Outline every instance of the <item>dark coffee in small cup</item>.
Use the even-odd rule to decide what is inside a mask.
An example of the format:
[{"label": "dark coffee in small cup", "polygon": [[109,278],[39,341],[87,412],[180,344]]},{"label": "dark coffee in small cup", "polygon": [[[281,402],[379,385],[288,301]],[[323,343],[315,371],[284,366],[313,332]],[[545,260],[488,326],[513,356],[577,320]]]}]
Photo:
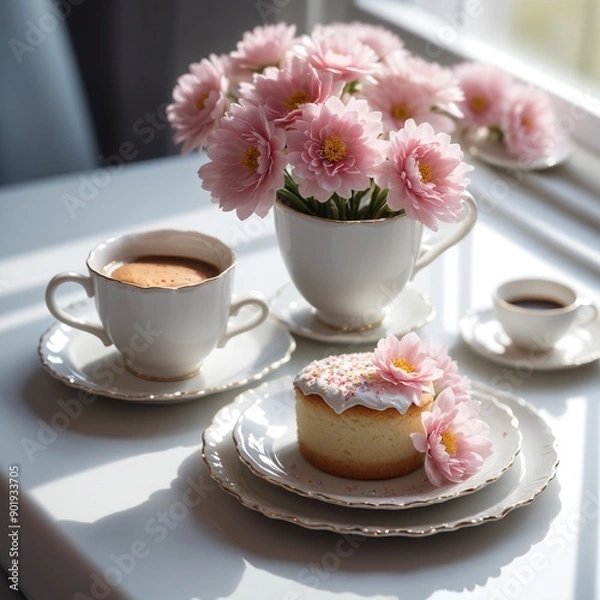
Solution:
[{"label": "dark coffee in small cup", "polygon": [[493,295],[493,305],[495,316],[514,345],[523,348],[545,351],[553,349],[557,343],[575,327],[585,326],[597,317],[598,311],[590,299],[580,297],[573,288],[563,283],[547,279],[535,278],[526,278],[507,281],[497,287]]},{"label": "dark coffee in small cup", "polygon": [[537,297],[533,297],[525,296],[507,300],[511,305],[528,310],[554,310],[563,308],[567,305],[551,298]]}]

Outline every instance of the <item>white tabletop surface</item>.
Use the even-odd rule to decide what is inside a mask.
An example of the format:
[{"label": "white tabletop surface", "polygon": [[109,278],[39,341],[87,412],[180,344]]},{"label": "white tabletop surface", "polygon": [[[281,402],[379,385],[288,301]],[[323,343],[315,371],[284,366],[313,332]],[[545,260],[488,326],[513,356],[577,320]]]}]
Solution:
[{"label": "white tabletop surface", "polygon": [[[0,486],[3,534],[0,561],[5,569],[11,564],[7,545],[8,511],[6,507],[9,467],[18,465],[19,507],[19,587],[30,600],[102,598],[148,600],[241,599],[487,599],[591,599],[600,597],[600,368],[597,362],[571,370],[537,373],[527,365],[499,366],[473,353],[459,338],[458,321],[467,308],[489,306],[492,288],[504,279],[522,275],[549,275],[574,284],[580,291],[600,301],[600,185],[597,160],[579,151],[570,162],[555,170],[522,178],[478,165],[471,190],[480,203],[480,218],[469,237],[419,274],[414,282],[433,300],[438,316],[419,333],[437,344],[448,344],[462,371],[471,378],[528,400],[548,422],[558,440],[560,460],[557,476],[532,504],[515,510],[499,521],[427,537],[343,538],[338,533],[305,529],[249,510],[214,484],[201,458],[201,435],[217,410],[231,402],[240,390],[224,392],[179,405],[149,406],[96,397],[65,423],[55,418],[66,402],[78,399],[78,391],[52,378],[42,368],[36,351],[40,336],[53,322],[43,302],[44,287],[52,275],[63,270],[83,270],[88,249],[118,232],[167,227],[194,229],[217,235],[237,251],[236,291],[258,290],[268,297],[288,281],[276,244],[271,217],[243,222],[211,205],[197,178],[198,157],[173,158],[6,187],[0,190]],[[267,376],[268,380],[296,372],[299,367],[340,347],[299,338],[291,361]],[[191,488],[201,500],[185,513],[174,511]],[[64,293],[65,302],[84,297],[76,286]],[[566,196],[572,202],[566,213],[559,204]]]}]

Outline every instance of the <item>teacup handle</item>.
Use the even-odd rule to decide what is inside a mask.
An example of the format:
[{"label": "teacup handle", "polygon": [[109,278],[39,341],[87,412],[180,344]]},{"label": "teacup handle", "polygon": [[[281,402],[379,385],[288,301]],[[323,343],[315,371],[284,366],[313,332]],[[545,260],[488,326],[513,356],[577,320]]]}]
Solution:
[{"label": "teacup handle", "polygon": [[578,309],[578,313],[573,326],[585,327],[598,318],[599,313],[597,305],[589,298],[582,298]]},{"label": "teacup handle", "polygon": [[252,305],[258,308],[258,312],[254,312],[252,316],[240,323],[229,326],[221,339],[217,345],[217,349],[225,346],[228,341],[235,336],[247,331],[259,325],[266,320],[269,315],[269,306],[265,299],[258,293],[254,293],[232,302],[229,313],[230,317],[237,315],[243,307]]},{"label": "teacup handle", "polygon": [[90,277],[82,275],[76,272],[64,272],[56,275],[51,279],[47,286],[45,294],[45,301],[49,311],[55,318],[73,328],[78,329],[96,336],[107,346],[112,344],[102,327],[70,314],[58,306],[55,296],[55,292],[60,285],[68,282],[77,283],[83,287],[88,297],[93,297],[94,293],[92,281]]},{"label": "teacup handle", "polygon": [[422,252],[416,262],[413,272],[413,276],[421,269],[432,262],[446,250],[457,243],[469,233],[477,221],[478,210],[476,201],[470,193],[467,192],[463,198],[463,214],[459,225],[447,236],[443,238]]}]

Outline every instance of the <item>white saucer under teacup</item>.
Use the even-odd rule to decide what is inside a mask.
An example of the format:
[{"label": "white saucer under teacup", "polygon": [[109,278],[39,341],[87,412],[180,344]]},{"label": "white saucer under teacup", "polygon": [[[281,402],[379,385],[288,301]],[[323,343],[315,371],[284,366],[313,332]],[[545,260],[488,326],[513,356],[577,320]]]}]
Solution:
[{"label": "white saucer under teacup", "polygon": [[600,320],[597,319],[585,326],[575,327],[564,336],[551,350],[545,351],[521,348],[512,343],[496,319],[492,307],[468,310],[460,321],[460,330],[463,340],[478,354],[496,363],[512,366],[523,366],[527,363],[528,369],[542,371],[572,368],[592,362],[600,358]]},{"label": "white saucer under teacup", "polygon": [[[138,377],[125,369],[122,358],[114,346],[104,346],[98,338],[60,322],[56,322],[41,336],[38,351],[43,366],[52,376],[70,386],[93,394],[140,403],[157,403],[164,404],[184,402],[228,389],[233,389],[262,378],[289,360],[295,348],[295,341],[284,326],[271,318],[232,339],[226,346],[214,350],[206,359],[201,371],[192,377],[176,381],[156,381]],[[94,307],[91,300],[84,300],[67,307],[68,311],[76,317],[89,318],[94,316]]]},{"label": "white saucer under teacup", "polygon": [[430,322],[436,316],[436,310],[427,296],[410,281],[394,301],[387,307],[383,321],[376,327],[362,331],[347,331],[335,328],[324,323],[317,318],[315,309],[302,297],[291,281],[278,290],[270,300],[271,314],[290,329],[292,333],[314,340],[329,343],[358,344],[375,342],[391,333],[401,336]]}]

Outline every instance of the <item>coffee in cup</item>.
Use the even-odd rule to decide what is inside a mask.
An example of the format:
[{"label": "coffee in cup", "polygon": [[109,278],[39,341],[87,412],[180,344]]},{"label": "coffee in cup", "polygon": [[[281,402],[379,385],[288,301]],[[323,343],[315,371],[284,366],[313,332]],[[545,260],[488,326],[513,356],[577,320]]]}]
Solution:
[{"label": "coffee in cup", "polygon": [[573,288],[563,283],[545,279],[527,278],[508,281],[500,285],[493,294],[493,306],[495,315],[507,335],[516,346],[529,349],[551,350],[575,326],[583,327],[598,318],[598,310],[591,300],[578,295]]},{"label": "coffee in cup", "polygon": [[[196,231],[160,230],[118,236],[102,243],[90,252],[86,262],[89,275],[72,272],[61,273],[52,278],[46,289],[46,303],[51,314],[63,323],[96,336],[107,346],[113,344],[121,354],[127,369],[140,377],[158,380],[175,380],[193,376],[200,370],[203,361],[215,348],[224,346],[229,339],[259,325],[268,317],[268,303],[257,292],[232,300],[235,257],[233,251],[218,239]],[[75,317],[59,306],[55,296],[57,288],[67,282],[79,283],[94,300],[100,324]],[[230,317],[238,314],[244,307],[254,307],[253,313],[230,323]]]},{"label": "coffee in cup", "polygon": [[164,256],[150,255],[114,261],[104,267],[103,272],[111,278],[142,287],[158,287],[175,288],[196,284],[219,275],[220,271],[215,265],[202,260],[187,257],[175,256]]}]

